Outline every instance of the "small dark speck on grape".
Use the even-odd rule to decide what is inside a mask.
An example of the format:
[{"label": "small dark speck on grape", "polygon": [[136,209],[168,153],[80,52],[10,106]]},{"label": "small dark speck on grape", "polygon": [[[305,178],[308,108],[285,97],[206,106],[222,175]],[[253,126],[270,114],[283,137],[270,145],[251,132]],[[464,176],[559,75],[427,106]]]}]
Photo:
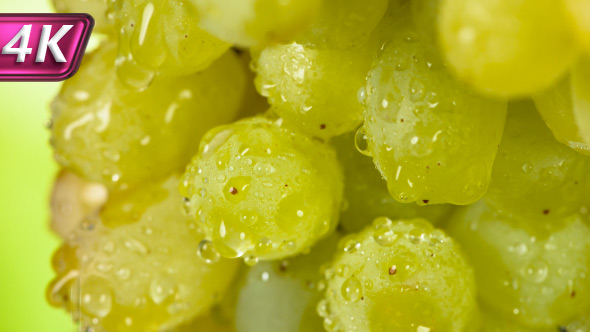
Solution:
[{"label": "small dark speck on grape", "polygon": [[324,124],[320,124],[320,129],[322,130],[326,128],[326,125]]},{"label": "small dark speck on grape", "polygon": [[567,328],[563,326],[558,326],[557,329],[559,332],[568,332]]},{"label": "small dark speck on grape", "polygon": [[442,164],[439,162],[437,162],[437,165],[440,166]]},{"label": "small dark speck on grape", "polygon": [[288,184],[285,184],[285,187],[288,187]]},{"label": "small dark speck on grape", "polygon": [[364,296],[363,297],[362,295],[361,300],[364,300]]},{"label": "small dark speck on grape", "polygon": [[396,268],[397,267],[393,266],[389,268],[388,273],[391,275],[395,275],[397,272]]},{"label": "small dark speck on grape", "polygon": [[550,210],[549,209],[545,209],[542,211],[544,215],[546,215],[550,213]]},{"label": "small dark speck on grape", "polygon": [[403,124],[404,120],[403,118],[399,120],[401,121],[399,122],[402,122]]},{"label": "small dark speck on grape", "polygon": [[279,268],[281,272],[286,272],[288,265],[288,261],[285,260],[280,263]]},{"label": "small dark speck on grape", "polygon": [[238,192],[238,191],[235,187],[231,187],[229,190],[229,191],[232,195],[236,195]]},{"label": "small dark speck on grape", "polygon": [[577,291],[573,290],[570,295],[573,299],[576,295],[576,292]]},{"label": "small dark speck on grape", "polygon": [[423,200],[424,205],[425,204],[428,204],[429,202],[429,200]]},{"label": "small dark speck on grape", "polygon": [[187,39],[188,37],[187,33],[186,35],[185,33],[184,38]]}]

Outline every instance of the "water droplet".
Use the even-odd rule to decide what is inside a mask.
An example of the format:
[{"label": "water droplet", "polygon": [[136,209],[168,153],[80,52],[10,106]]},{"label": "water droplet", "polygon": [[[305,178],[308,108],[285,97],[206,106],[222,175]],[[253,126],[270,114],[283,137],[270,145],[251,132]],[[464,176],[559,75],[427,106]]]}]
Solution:
[{"label": "water droplet", "polygon": [[158,277],[153,279],[150,285],[149,293],[151,297],[155,304],[161,304],[167,298],[175,293],[175,284],[170,278],[164,277]]},{"label": "water droplet", "polygon": [[138,240],[134,238],[128,238],[124,243],[125,247],[134,252],[143,255],[147,255],[145,254],[149,253],[149,249],[145,246],[145,244]]},{"label": "water droplet", "polygon": [[346,301],[356,302],[361,298],[362,294],[362,287],[360,281],[354,276],[349,277],[351,278],[346,279],[342,285],[341,289],[341,293],[343,297]]},{"label": "water droplet", "polygon": [[258,254],[262,256],[268,254],[272,249],[272,242],[270,239],[266,238],[261,238],[256,244],[256,245],[255,249]]},{"label": "water droplet", "polygon": [[220,258],[220,255],[215,248],[211,241],[205,239],[200,242],[197,251],[197,255],[205,261],[206,263],[211,264],[218,262]]},{"label": "water droplet", "polygon": [[365,133],[364,128],[365,127],[362,127],[357,130],[355,137],[355,145],[357,150],[361,153],[368,156],[371,156],[371,153],[369,149],[368,139]]},{"label": "water droplet", "polygon": [[255,224],[257,222],[258,218],[258,214],[254,212],[248,211],[243,213],[239,220],[246,226],[251,226]]},{"label": "water droplet", "polygon": [[354,253],[357,249],[361,247],[361,243],[353,239],[349,239],[344,242],[343,251],[349,253]]},{"label": "water droplet", "polygon": [[81,295],[82,305],[83,309],[91,315],[101,318],[105,317],[110,313],[112,306],[112,298],[111,291],[107,284],[104,280],[97,278],[92,278],[92,277],[82,283],[81,288],[83,291]]},{"label": "water droplet", "polygon": [[127,280],[130,278],[131,274],[130,270],[127,268],[119,268],[115,273],[116,277],[122,280]]},{"label": "water droplet", "polygon": [[350,267],[347,265],[343,264],[336,266],[336,274],[341,277],[346,277],[350,272]]},{"label": "water droplet", "polygon": [[253,255],[246,255],[244,258],[244,260],[245,264],[251,267],[256,265],[257,264],[259,260],[258,257],[257,257]]},{"label": "water droplet", "polygon": [[526,267],[521,270],[521,274],[525,279],[529,280],[534,283],[542,283],[546,278],[548,274],[548,265],[544,261],[540,260],[535,260]]},{"label": "water droplet", "polygon": [[367,93],[366,88],[364,85],[357,90],[357,99],[360,104],[365,105],[367,97]]},{"label": "water droplet", "polygon": [[388,228],[383,227],[378,229],[374,232],[373,238],[379,245],[388,247],[392,245],[394,245],[393,244],[397,238],[397,236],[392,230]]}]

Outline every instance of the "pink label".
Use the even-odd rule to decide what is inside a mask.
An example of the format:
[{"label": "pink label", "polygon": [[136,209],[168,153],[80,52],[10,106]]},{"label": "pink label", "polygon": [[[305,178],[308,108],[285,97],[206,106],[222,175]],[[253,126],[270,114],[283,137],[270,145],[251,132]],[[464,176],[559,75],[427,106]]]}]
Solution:
[{"label": "pink label", "polygon": [[94,19],[89,14],[0,14],[0,81],[61,81],[73,76],[78,69],[83,56],[94,25]]}]

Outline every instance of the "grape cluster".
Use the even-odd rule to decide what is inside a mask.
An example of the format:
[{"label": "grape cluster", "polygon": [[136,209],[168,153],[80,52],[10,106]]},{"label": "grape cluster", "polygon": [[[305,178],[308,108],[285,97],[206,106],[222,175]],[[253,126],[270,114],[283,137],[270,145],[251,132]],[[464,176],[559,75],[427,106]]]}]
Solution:
[{"label": "grape cluster", "polygon": [[52,259],[55,276],[45,293],[50,304],[68,310],[84,332],[590,332],[590,0],[52,0],[59,12],[89,12],[95,17],[99,48],[86,55],[78,73],[66,82],[51,105],[50,140],[59,169],[51,195],[51,228],[63,242]]}]

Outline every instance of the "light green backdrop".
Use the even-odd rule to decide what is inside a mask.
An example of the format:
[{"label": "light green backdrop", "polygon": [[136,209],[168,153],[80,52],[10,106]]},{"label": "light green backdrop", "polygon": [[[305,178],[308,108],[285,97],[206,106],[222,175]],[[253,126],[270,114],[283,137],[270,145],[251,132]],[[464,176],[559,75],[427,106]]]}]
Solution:
[{"label": "light green backdrop", "polygon": [[[60,244],[57,238],[48,231],[48,195],[53,177],[57,168],[51,158],[51,153],[48,142],[48,133],[44,125],[48,118],[48,104],[59,87],[57,83],[12,83],[0,82],[0,332],[71,332],[76,330],[67,314],[62,310],[54,309],[46,303],[44,295],[46,284],[52,276],[50,261],[53,250]],[[52,12],[49,0],[0,0],[0,13],[23,12]]]}]

